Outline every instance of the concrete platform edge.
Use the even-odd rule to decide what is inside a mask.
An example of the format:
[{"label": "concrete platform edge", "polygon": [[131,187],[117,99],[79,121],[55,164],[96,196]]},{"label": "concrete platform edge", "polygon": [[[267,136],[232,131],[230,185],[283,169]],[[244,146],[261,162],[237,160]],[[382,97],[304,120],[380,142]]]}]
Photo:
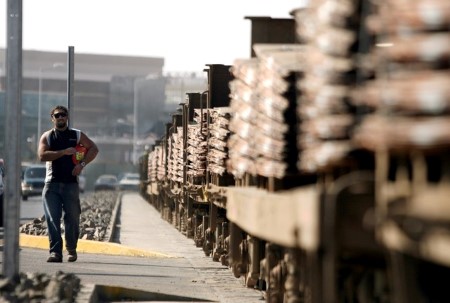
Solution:
[{"label": "concrete platform edge", "polygon": [[111,221],[107,229],[107,233],[105,237],[106,238],[108,242],[113,242],[116,235],[116,228],[117,220],[121,204],[123,194],[124,193],[120,192],[117,198],[111,217]]}]

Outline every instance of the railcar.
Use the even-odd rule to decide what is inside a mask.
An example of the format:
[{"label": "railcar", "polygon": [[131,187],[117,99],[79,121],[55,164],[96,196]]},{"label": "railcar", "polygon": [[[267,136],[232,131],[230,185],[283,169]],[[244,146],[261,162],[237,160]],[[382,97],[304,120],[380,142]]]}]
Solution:
[{"label": "railcar", "polygon": [[388,1],[381,3],[365,0],[346,1],[322,0],[292,11],[293,19],[283,21],[267,18],[252,18],[252,58],[237,58],[231,66],[212,64],[205,66],[209,85],[204,92],[187,92],[186,100],[172,116],[165,133],[140,163],[143,179],[143,196],[161,212],[163,217],[203,249],[206,255],[228,267],[236,278],[241,278],[246,286],[260,289],[268,302],[449,302],[450,297],[444,283],[450,276],[449,157],[450,137],[448,132],[450,107],[448,53],[449,5],[447,1]]}]

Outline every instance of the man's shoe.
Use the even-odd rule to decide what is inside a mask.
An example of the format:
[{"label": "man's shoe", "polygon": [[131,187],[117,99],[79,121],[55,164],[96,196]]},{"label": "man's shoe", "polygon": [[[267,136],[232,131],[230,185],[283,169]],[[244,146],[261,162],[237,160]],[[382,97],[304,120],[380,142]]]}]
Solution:
[{"label": "man's shoe", "polygon": [[77,254],[75,250],[71,250],[73,251],[68,251],[68,262],[75,262],[77,259]]},{"label": "man's shoe", "polygon": [[62,261],[62,256],[56,253],[52,252],[47,260],[47,262],[56,263],[61,263]]}]

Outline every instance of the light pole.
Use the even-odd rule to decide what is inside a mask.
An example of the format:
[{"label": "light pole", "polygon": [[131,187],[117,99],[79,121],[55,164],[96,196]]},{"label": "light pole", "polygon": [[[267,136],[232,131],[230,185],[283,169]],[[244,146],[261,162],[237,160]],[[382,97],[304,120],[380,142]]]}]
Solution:
[{"label": "light pole", "polygon": [[[135,78],[133,82],[133,141],[132,158],[132,162],[135,166],[138,162],[137,152],[138,127],[138,116],[139,106],[138,102],[139,100],[138,95],[139,89],[145,86],[145,82],[155,78],[155,75],[149,74],[148,76]],[[140,84],[144,83],[144,85]]]},{"label": "light pole", "polygon": [[37,134],[36,138],[37,148],[39,148],[39,142],[41,134],[41,130],[42,104],[42,91],[43,81],[42,77],[45,70],[51,70],[55,68],[61,67],[65,67],[63,63],[56,62],[50,67],[40,67],[39,69],[39,73],[38,77],[39,81],[38,86],[38,117]]},{"label": "light pole", "polygon": [[137,141],[138,133],[137,135],[138,129],[138,95],[139,83],[145,81],[145,77],[144,79],[140,78],[134,80],[133,85],[133,139],[132,158],[132,162],[135,166],[137,162]]}]

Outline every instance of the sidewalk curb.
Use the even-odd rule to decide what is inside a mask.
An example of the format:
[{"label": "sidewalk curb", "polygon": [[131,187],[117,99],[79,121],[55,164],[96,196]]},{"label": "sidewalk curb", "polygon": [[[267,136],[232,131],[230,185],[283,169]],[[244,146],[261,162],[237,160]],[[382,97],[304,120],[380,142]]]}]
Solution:
[{"label": "sidewalk curb", "polygon": [[115,205],[113,211],[112,210],[111,220],[107,229],[106,233],[105,238],[107,242],[113,242],[116,235],[116,226],[120,208],[121,207],[123,192],[120,192],[118,196],[117,197]]},{"label": "sidewalk curb", "polygon": [[[78,242],[77,252],[80,253],[105,254],[113,255],[132,256],[142,257],[165,258],[177,258],[174,256],[153,251],[148,251],[141,249],[137,248],[129,247],[116,243],[95,241],[89,240],[84,240],[80,239]],[[49,241],[47,236],[35,236],[23,234],[20,234],[19,239],[19,246],[22,247],[34,248],[48,250]]]},{"label": "sidewalk curb", "polygon": [[[118,196],[112,213],[110,222],[105,237],[106,241],[99,241],[78,239],[77,252],[82,253],[105,254],[114,255],[143,257],[162,258],[176,258],[178,257],[162,253],[126,246],[112,242],[116,233],[116,226],[122,201],[123,193],[121,192]],[[38,236],[21,233],[19,235],[19,246],[22,247],[34,248],[48,250],[49,248],[49,241],[48,236]]]}]

